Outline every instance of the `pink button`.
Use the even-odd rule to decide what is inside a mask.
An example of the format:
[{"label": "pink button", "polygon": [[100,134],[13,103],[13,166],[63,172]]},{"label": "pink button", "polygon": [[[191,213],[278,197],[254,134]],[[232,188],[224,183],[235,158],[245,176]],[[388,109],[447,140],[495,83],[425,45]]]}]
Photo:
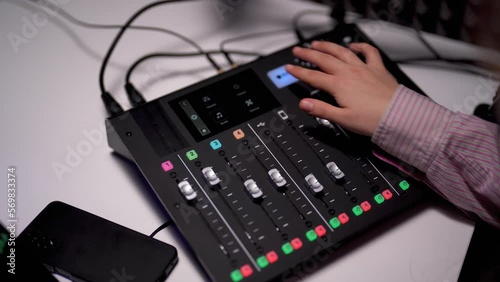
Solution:
[{"label": "pink button", "polygon": [[326,233],[326,229],[321,225],[320,225],[316,227],[315,230],[316,234],[320,237],[325,235]]},{"label": "pink button", "polygon": [[247,265],[242,266],[240,269],[241,272],[244,277],[248,277],[248,276],[252,275],[253,271],[253,270],[250,265],[246,264]]},{"label": "pink button", "polygon": [[393,195],[391,192],[392,191],[386,190],[382,192],[383,197],[387,200],[391,199]]},{"label": "pink button", "polygon": [[371,206],[369,202],[367,201],[363,201],[365,202],[361,203],[361,207],[364,212],[366,212],[370,210],[371,208]]},{"label": "pink button", "polygon": [[349,220],[349,218],[346,213],[343,213],[338,216],[339,221],[343,224],[347,223]]},{"label": "pink button", "polygon": [[291,244],[294,250],[297,250],[301,248],[303,244],[301,240],[298,238],[294,238],[296,239],[291,240]]},{"label": "pink button", "polygon": [[275,251],[271,251],[267,253],[266,256],[267,259],[271,264],[277,261],[278,260],[278,256]]},{"label": "pink button", "polygon": [[170,162],[172,161],[167,161],[163,163],[162,162],[162,167],[165,172],[167,172],[173,169],[174,167],[172,163]]}]

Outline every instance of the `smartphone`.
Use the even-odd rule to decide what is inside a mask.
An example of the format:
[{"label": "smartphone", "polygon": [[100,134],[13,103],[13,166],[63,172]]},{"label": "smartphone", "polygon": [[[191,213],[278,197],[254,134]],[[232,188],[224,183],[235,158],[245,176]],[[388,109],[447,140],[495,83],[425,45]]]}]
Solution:
[{"label": "smartphone", "polygon": [[[176,249],[172,246],[82,210],[61,202],[56,201],[49,204],[28,226],[17,238],[16,243],[20,251],[19,256],[27,256],[32,257],[43,264],[49,271],[56,273],[74,281],[103,282],[115,282],[134,281],[149,282],[164,281],[177,263],[178,259]],[[30,271],[27,269],[20,269],[20,271]]]}]

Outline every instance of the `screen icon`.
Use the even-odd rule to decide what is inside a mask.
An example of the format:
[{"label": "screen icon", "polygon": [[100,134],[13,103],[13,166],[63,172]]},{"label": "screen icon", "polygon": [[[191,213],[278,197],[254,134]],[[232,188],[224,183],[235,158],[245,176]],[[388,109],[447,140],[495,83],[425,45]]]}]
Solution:
[{"label": "screen icon", "polygon": [[207,128],[203,127],[205,128],[202,128],[199,130],[202,135],[203,136],[209,134],[210,132]]},{"label": "screen icon", "polygon": [[224,111],[220,110],[216,110],[211,112],[210,113],[211,117],[213,118],[215,122],[220,123],[228,119]]},{"label": "screen icon", "polygon": [[288,119],[288,116],[286,112],[282,110],[281,110],[277,112],[281,119],[284,120]]},{"label": "screen icon", "polygon": [[246,99],[245,102],[246,106],[249,107],[253,106],[254,105],[254,101],[251,99]]}]

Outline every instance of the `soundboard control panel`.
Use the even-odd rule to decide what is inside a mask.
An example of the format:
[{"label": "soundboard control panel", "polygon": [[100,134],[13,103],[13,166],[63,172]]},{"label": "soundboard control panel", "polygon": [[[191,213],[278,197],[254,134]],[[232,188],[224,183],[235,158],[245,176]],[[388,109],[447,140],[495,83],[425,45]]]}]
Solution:
[{"label": "soundboard control panel", "polygon": [[[298,108],[299,99],[306,97],[313,97],[335,104],[335,100],[328,94],[304,84],[287,73],[284,64],[294,63],[315,69],[310,63],[293,58],[290,47],[269,56],[145,104],[108,120],[108,142],[114,150],[135,162],[170,215],[208,276],[212,281],[263,281],[292,278],[304,262],[319,254],[336,255],[330,251],[340,246],[348,239],[419,201],[424,191],[420,184],[401,172],[374,157],[369,139],[356,135],[329,121],[309,116]],[[355,41],[372,42],[354,26],[348,25],[314,38],[340,43]],[[420,91],[385,55],[386,66],[399,82]]]}]

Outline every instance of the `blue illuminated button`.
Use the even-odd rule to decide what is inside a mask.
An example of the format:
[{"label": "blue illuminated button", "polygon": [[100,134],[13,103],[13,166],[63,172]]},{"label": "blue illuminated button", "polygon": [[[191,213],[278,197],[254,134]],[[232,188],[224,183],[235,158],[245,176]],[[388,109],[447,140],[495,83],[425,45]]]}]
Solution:
[{"label": "blue illuminated button", "polygon": [[275,84],[276,87],[280,89],[288,86],[298,81],[298,79],[294,77],[286,71],[285,66],[285,65],[279,67],[268,72],[267,75],[271,81]]},{"label": "blue illuminated button", "polygon": [[210,142],[210,146],[211,146],[213,150],[216,150],[222,147],[222,146],[221,142],[217,139],[214,140]]}]

